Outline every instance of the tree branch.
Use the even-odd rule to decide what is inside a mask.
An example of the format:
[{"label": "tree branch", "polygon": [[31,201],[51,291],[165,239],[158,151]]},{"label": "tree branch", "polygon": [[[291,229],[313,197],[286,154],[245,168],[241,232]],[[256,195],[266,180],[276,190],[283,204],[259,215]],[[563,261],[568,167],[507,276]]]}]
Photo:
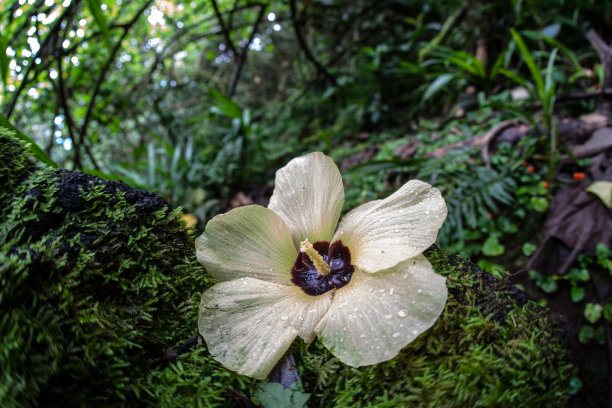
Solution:
[{"label": "tree branch", "polygon": [[334,84],[336,84],[336,79],[319,63],[310,50],[305,41],[299,28],[299,25],[297,13],[297,8],[295,0],[290,0],[291,16],[292,24],[299,44],[301,48],[305,54],[308,60],[310,60],[319,72],[320,73],[325,76],[328,80]]},{"label": "tree branch", "polygon": [[[45,38],[41,45],[38,53],[35,57],[44,57],[46,52],[57,48],[57,40],[62,23],[66,23],[66,26],[70,25],[65,20],[71,20],[78,7],[81,0],[75,0],[64,12],[57,20]],[[16,105],[18,98],[29,82],[28,77],[32,69],[38,65],[33,62],[28,67],[18,88],[14,94],[8,107],[5,111],[4,116],[8,119],[12,114]],[[43,69],[36,69],[34,79]]]},{"label": "tree branch", "polygon": [[92,93],[90,101],[80,132],[84,140],[87,133],[87,128],[90,122],[95,104],[95,100],[100,91],[101,86],[110,67],[117,53],[121,47],[123,41],[126,37],[132,27],[138,19],[150,5],[154,0],[148,0],[136,13],[132,19],[125,25],[123,33],[112,49],[110,55],[101,71]]},{"label": "tree branch", "polygon": [[248,53],[248,49],[254,38],[257,32],[257,29],[262,19],[266,9],[266,5],[261,5],[259,13],[254,23],[248,40],[240,52],[237,57],[236,66],[228,90],[227,94],[228,98],[232,98],[234,94],[239,80],[241,75],[242,70],[247,58]]},{"label": "tree branch", "polygon": [[211,0],[212,5],[214,9],[217,19],[221,28],[221,31],[227,43],[229,48],[234,54],[237,55],[237,51],[231,39],[229,30],[226,26],[217,4],[216,0]]}]

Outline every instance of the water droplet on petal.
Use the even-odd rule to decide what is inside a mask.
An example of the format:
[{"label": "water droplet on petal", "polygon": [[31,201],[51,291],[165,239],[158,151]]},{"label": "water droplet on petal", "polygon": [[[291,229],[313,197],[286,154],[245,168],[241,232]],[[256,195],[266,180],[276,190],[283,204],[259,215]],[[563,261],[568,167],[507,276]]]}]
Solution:
[{"label": "water droplet on petal", "polygon": [[391,319],[392,318],[392,314],[388,314],[384,316],[386,319]]},{"label": "water droplet on petal", "polygon": [[398,316],[401,317],[406,317],[407,314],[406,313],[404,310],[399,310],[398,312]]},{"label": "water droplet on petal", "polygon": [[396,332],[392,334],[392,337],[396,338],[400,336],[400,333],[398,332]]},{"label": "water droplet on petal", "polygon": [[281,315],[281,320],[285,321],[289,318],[288,317],[287,315],[283,315],[282,317]]},{"label": "water droplet on petal", "polygon": [[389,294],[392,295],[394,294],[394,288],[392,288],[389,290]]}]

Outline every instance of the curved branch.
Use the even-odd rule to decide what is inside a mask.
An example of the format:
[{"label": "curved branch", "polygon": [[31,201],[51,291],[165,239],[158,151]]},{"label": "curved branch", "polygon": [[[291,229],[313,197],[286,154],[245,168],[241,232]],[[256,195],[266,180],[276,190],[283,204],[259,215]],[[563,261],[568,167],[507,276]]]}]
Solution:
[{"label": "curved branch", "polygon": [[243,69],[245,63],[247,58],[248,53],[248,49],[252,42],[257,32],[257,29],[262,19],[266,9],[266,5],[261,5],[259,13],[254,23],[248,40],[238,55],[238,58],[236,62],[236,67],[233,74],[227,94],[228,98],[232,98],[234,94]]},{"label": "curved branch", "polygon": [[212,5],[213,7],[222,32],[225,39],[228,44],[229,49],[236,55],[237,55],[236,49],[231,39],[230,34],[228,29],[225,25],[225,23],[218,7],[216,0],[211,0]]},{"label": "curved branch", "polygon": [[307,45],[305,41],[299,28],[297,13],[297,7],[294,0],[290,0],[291,16],[292,24],[299,44],[306,56],[315,66],[318,71],[334,84],[336,84],[336,80],[318,61],[314,56]]}]

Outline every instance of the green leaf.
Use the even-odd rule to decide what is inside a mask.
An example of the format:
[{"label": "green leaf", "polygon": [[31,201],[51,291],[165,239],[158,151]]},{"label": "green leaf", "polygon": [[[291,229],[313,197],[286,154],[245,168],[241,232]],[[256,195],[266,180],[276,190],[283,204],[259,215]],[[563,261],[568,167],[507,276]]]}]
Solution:
[{"label": "green leaf", "polygon": [[293,383],[290,387],[286,388],[279,383],[266,381],[261,383],[258,387],[255,396],[263,408],[303,408],[311,395],[298,390],[299,386],[299,383]]},{"label": "green leaf", "polygon": [[452,80],[457,78],[457,74],[442,74],[435,79],[429,86],[424,93],[422,99],[422,103],[428,100],[439,91]]},{"label": "green leaf", "polygon": [[489,236],[483,245],[482,249],[482,253],[487,256],[497,256],[503,254],[505,250],[504,246],[500,244],[498,238],[495,236]]},{"label": "green leaf", "polygon": [[540,212],[546,212],[548,208],[548,202],[546,198],[540,197],[531,197],[530,202],[534,210]]},{"label": "green leaf", "polygon": [[582,387],[582,382],[579,377],[573,376],[570,380],[568,384],[568,388],[567,391],[569,395],[574,395],[578,393]]},{"label": "green leaf", "polygon": [[584,344],[588,343],[594,336],[595,334],[593,327],[589,326],[583,326],[580,330],[578,336],[580,342]]},{"label": "green leaf", "polygon": [[222,113],[226,116],[232,119],[238,119],[242,120],[242,111],[238,105],[233,101],[220,92],[214,89],[210,89],[209,94],[216,104],[210,109],[217,113]]},{"label": "green leaf", "polygon": [[517,225],[513,223],[505,217],[500,217],[497,223],[500,230],[505,233],[512,234],[516,233],[518,229]]},{"label": "green leaf", "polygon": [[13,133],[15,137],[25,142],[27,148],[35,158],[51,167],[57,168],[58,166],[38,145],[35,141],[22,133],[17,129],[2,115],[0,115],[0,127],[4,127]]},{"label": "green leaf", "polygon": [[541,99],[543,99],[545,95],[545,86],[543,77],[539,68],[536,64],[530,52],[519,33],[513,28],[511,28],[511,34],[520,51],[523,58],[529,70],[536,85],[536,88]]},{"label": "green leaf", "polygon": [[603,203],[609,208],[612,208],[612,182],[608,181],[596,181],[587,187],[586,191],[591,193],[595,195],[600,198]]},{"label": "green leaf", "polygon": [[536,251],[537,247],[535,244],[527,242],[528,243],[524,243],[522,247],[522,251],[525,256],[530,256]]},{"label": "green leaf", "polygon": [[603,311],[603,307],[599,304],[591,303],[587,303],[584,310],[584,315],[587,320],[591,323],[595,323],[601,318]]},{"label": "green leaf", "polygon": [[572,286],[570,294],[573,302],[578,302],[582,301],[585,295],[585,291],[584,288],[577,286]]},{"label": "green leaf", "polygon": [[558,288],[557,282],[556,281],[553,277],[547,276],[540,284],[541,289],[545,292],[548,293],[554,293]]},{"label": "green leaf", "polygon": [[603,242],[599,242],[596,246],[596,255],[598,260],[607,260],[609,255],[609,251],[607,247]]},{"label": "green leaf", "polygon": [[604,310],[603,313],[604,317],[607,321],[612,322],[612,304],[609,304],[609,303],[604,306]]},{"label": "green leaf", "polygon": [[88,0],[88,7],[96,24],[100,30],[100,31],[107,46],[110,48],[112,47],[112,43],[110,37],[107,20],[101,8],[101,4],[100,0]]}]

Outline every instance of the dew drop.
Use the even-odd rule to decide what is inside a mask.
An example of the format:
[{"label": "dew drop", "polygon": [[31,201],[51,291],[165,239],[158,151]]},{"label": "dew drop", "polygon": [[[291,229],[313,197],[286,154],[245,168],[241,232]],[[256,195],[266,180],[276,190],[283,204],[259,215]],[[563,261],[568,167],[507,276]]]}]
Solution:
[{"label": "dew drop", "polygon": [[283,315],[282,317],[281,315],[281,320],[285,321],[289,318],[288,317],[287,315]]},{"label": "dew drop", "polygon": [[360,337],[361,338],[365,338],[366,337],[365,334],[361,334]]},{"label": "dew drop", "polygon": [[398,332],[396,332],[392,334],[392,337],[396,338],[400,336],[400,333]]},{"label": "dew drop", "polygon": [[392,318],[392,314],[388,314],[384,316],[386,319],[391,319]]},{"label": "dew drop", "polygon": [[389,290],[389,294],[392,295],[394,294],[394,288],[392,288]]},{"label": "dew drop", "polygon": [[406,313],[404,310],[399,310],[398,312],[398,316],[401,317],[406,317],[407,314]]}]

